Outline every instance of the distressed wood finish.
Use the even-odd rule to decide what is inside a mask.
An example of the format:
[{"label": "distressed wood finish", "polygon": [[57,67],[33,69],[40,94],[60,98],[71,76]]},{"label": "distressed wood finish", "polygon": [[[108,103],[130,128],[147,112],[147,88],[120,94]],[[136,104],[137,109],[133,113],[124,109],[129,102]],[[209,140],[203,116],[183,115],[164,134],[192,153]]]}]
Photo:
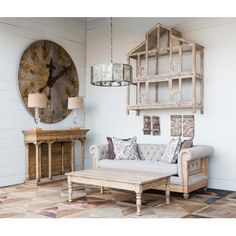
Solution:
[{"label": "distressed wood finish", "polygon": [[26,181],[29,181],[29,170],[28,172],[29,168],[29,157],[28,159],[29,155],[29,144],[28,143],[24,146],[26,146],[26,158],[25,156],[26,160],[26,171],[27,169],[26,174]]},{"label": "distressed wood finish", "polygon": [[84,167],[84,158],[85,148],[85,144],[84,140],[81,140],[81,168],[83,171]]},{"label": "distressed wood finish", "polygon": [[33,130],[23,131],[26,148],[26,181],[35,180],[35,184],[40,184],[42,179],[40,178],[44,178],[43,183],[47,182],[55,181],[55,179],[62,179],[60,178],[54,178],[57,176],[62,175],[66,172],[73,171],[74,169],[74,144],[77,140],[81,142],[81,168],[84,169],[84,146],[86,138],[86,133],[90,130],[86,129],[80,129],[78,130]]},{"label": "distressed wood finish", "polygon": [[[196,113],[196,109],[200,109],[202,115],[203,112],[204,104],[204,47],[185,39],[181,38],[181,33],[172,28],[159,24],[158,24],[146,33],[144,41],[128,53],[128,62],[131,63],[131,59],[136,61],[133,66],[136,67],[136,78],[134,78],[133,83],[136,87],[136,94],[131,93],[131,85],[127,89],[127,113],[128,115],[130,110],[135,110],[137,115],[138,115],[141,110],[174,109],[184,108],[191,109],[193,113]],[[187,79],[192,82],[188,89],[192,96],[188,101],[182,101],[182,81]],[[168,83],[168,97],[162,101],[158,98],[158,84],[165,81]],[[158,67],[162,58],[168,56],[169,58],[169,64],[167,68],[169,72],[166,74],[161,73]],[[155,101],[150,102],[149,98],[153,90],[149,87],[150,83],[155,83],[155,92],[156,96]],[[188,55],[191,54],[192,65],[187,68],[184,67],[185,62],[189,61]],[[151,65],[150,60],[155,60],[155,73],[150,72]],[[179,82],[177,89],[173,85],[173,79],[177,79]],[[131,104],[132,99],[130,98],[135,95],[136,97],[136,104]],[[200,83],[199,89],[197,89],[197,83]],[[144,73],[140,72],[144,69]]]},{"label": "distressed wood finish", "polygon": [[61,148],[61,158],[62,156],[61,161],[61,169],[62,167],[61,173],[64,174],[65,173],[64,170],[64,143],[62,143]]},{"label": "distressed wood finish", "polygon": [[92,169],[66,173],[68,177],[68,182],[69,202],[73,201],[72,200],[72,183],[89,184],[94,185],[101,186],[101,194],[105,193],[104,192],[104,187],[121,189],[125,190],[134,191],[136,194],[137,216],[141,216],[141,206],[142,192],[148,189],[156,189],[160,186],[164,184],[166,192],[166,204],[170,204],[170,198],[169,183],[170,175],[162,173],[157,173],[134,171],[120,170],[101,168],[96,168]]},{"label": "distressed wood finish", "polygon": [[[205,175],[208,176],[208,157],[205,157],[199,160],[188,161],[187,158],[187,154],[182,156],[182,169],[183,183],[178,185],[170,184],[170,191],[176,192],[183,193],[183,197],[188,200],[190,192],[203,188],[207,188],[208,184],[208,180],[203,180],[195,184],[190,184],[189,181],[189,177],[196,174],[200,173]],[[196,165],[196,161],[200,161],[200,167],[195,170],[191,170],[190,166],[192,162],[195,166]],[[163,186],[165,185],[161,186],[157,189],[163,190],[167,189]]]},{"label": "distressed wood finish", "polygon": [[[67,109],[67,105],[68,97],[73,97],[78,95],[79,89],[79,81],[76,68],[73,61],[70,56],[66,51],[66,50],[56,43],[48,40],[41,40],[32,43],[24,52],[20,61],[18,73],[18,79],[19,91],[26,109],[28,110],[30,114],[34,117],[34,109],[28,108],[27,104],[28,100],[28,94],[37,92],[45,94],[48,106],[44,109],[40,109],[39,114],[41,121],[45,123],[55,123],[60,121],[67,117],[70,114],[71,110]],[[55,82],[59,79],[60,81],[60,86],[56,86]]]}]

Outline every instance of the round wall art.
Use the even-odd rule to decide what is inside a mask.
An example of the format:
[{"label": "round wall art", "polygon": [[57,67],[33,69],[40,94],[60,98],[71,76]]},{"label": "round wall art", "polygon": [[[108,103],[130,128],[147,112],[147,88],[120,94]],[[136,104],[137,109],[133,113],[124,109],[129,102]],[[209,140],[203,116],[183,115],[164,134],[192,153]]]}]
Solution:
[{"label": "round wall art", "polygon": [[28,94],[37,92],[46,94],[47,100],[47,108],[43,109],[40,109],[39,113],[41,121],[45,123],[55,123],[60,121],[67,117],[70,112],[67,108],[68,97],[78,96],[79,84],[76,68],[69,54],[59,45],[51,41],[46,40],[42,40],[33,43],[26,49],[21,58],[19,67],[18,78],[19,91],[25,106],[34,117],[34,110],[27,107]]}]

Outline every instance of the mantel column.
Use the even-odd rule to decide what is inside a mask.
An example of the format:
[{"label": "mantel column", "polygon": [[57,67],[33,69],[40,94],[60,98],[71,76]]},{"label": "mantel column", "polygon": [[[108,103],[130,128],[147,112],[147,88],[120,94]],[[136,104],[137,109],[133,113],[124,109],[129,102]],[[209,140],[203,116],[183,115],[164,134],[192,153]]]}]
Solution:
[{"label": "mantel column", "polygon": [[29,143],[26,143],[26,180],[29,181]]},{"label": "mantel column", "polygon": [[83,138],[81,141],[80,139],[81,145],[81,169],[84,170],[84,149],[85,141]]},{"label": "mantel column", "polygon": [[52,142],[48,142],[48,158],[49,156],[48,163],[48,175],[49,179],[52,179]]},{"label": "mantel column", "polygon": [[74,152],[75,150],[74,151],[75,147],[74,149],[75,143],[74,141],[71,141],[71,172],[75,171],[74,170]]},{"label": "mantel column", "polygon": [[42,178],[42,157],[41,159],[42,155],[41,148],[41,142],[39,145],[39,178]]},{"label": "mantel column", "polygon": [[40,164],[39,161],[39,143],[33,143],[35,144],[36,152],[36,181],[37,183],[40,182],[39,173]]},{"label": "mantel column", "polygon": [[65,145],[63,141],[61,144],[61,173],[64,174],[65,173],[64,168],[64,145]]}]

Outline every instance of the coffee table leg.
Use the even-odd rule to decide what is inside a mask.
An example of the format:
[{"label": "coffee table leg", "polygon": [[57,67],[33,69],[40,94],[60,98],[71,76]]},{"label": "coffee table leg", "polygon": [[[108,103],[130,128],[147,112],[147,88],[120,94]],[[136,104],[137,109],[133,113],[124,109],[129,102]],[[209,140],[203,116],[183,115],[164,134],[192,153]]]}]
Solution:
[{"label": "coffee table leg", "polygon": [[141,216],[141,206],[142,202],[141,197],[142,193],[136,193],[136,198],[137,212],[137,216]]},{"label": "coffee table leg", "polygon": [[170,204],[170,178],[168,178],[167,184],[165,186],[165,190],[166,200],[166,204]]},{"label": "coffee table leg", "polygon": [[68,177],[68,194],[69,200],[68,198],[69,202],[72,202],[72,183],[70,179],[70,177]]}]

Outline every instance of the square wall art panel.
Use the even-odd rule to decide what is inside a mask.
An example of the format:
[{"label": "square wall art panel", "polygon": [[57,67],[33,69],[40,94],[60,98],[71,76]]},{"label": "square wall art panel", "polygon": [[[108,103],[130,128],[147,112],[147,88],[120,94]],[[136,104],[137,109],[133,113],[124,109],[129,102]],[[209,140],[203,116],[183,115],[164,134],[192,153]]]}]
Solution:
[{"label": "square wall art panel", "polygon": [[146,135],[150,135],[151,133],[151,117],[149,116],[143,116],[143,134]]},{"label": "square wall art panel", "polygon": [[194,137],[194,115],[183,115],[183,136],[186,137]]},{"label": "square wall art panel", "polygon": [[152,116],[152,131],[153,135],[160,135],[160,117],[158,116]]},{"label": "square wall art panel", "polygon": [[182,115],[171,115],[171,136],[181,136],[182,134]]}]

